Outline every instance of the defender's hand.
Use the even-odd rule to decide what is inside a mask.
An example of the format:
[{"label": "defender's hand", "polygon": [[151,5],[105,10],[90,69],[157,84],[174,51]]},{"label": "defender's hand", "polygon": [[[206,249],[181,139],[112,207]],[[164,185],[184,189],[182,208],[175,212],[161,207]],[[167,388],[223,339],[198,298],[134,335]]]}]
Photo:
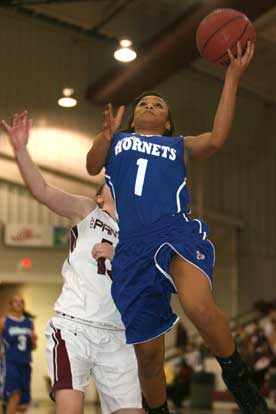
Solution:
[{"label": "defender's hand", "polygon": [[1,124],[6,132],[16,153],[17,152],[26,147],[29,137],[30,130],[32,126],[32,120],[28,118],[27,110],[19,114],[14,114],[10,125],[4,120],[1,121]]},{"label": "defender's hand", "polygon": [[103,243],[99,243],[95,244],[92,250],[92,256],[97,260],[99,260],[101,258],[106,258],[110,260],[113,258],[115,249],[114,248],[112,245],[106,242],[101,242]]}]

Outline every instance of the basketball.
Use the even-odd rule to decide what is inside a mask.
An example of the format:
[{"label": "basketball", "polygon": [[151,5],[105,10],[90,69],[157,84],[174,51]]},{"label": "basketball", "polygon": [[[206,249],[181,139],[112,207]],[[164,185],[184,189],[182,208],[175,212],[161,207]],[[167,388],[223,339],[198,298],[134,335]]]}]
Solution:
[{"label": "basketball", "polygon": [[256,34],[253,25],[246,15],[236,10],[226,8],[224,9],[217,9],[204,18],[199,25],[196,34],[196,41],[198,49],[202,57],[208,61],[220,66],[227,66],[229,63],[229,57],[227,52],[227,48],[231,50],[234,56],[237,54],[237,42],[240,42],[242,50],[245,51],[249,40],[255,43],[256,39]]}]

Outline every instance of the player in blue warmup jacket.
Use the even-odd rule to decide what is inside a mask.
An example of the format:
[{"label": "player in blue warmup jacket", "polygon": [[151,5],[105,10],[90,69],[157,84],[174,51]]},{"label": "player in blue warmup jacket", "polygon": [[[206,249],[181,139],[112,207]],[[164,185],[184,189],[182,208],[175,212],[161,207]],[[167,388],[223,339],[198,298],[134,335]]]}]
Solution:
[{"label": "player in blue warmup jacket", "polygon": [[140,382],[151,413],[168,413],[164,369],[164,334],[177,322],[177,317],[170,308],[171,293],[177,293],[184,311],[196,326],[222,367],[224,380],[242,410],[243,414],[263,414],[267,412],[266,404],[249,377],[247,369],[235,348],[227,320],[214,303],[211,292],[214,257],[214,249],[207,237],[208,227],[202,220],[189,218],[189,196],[187,188],[187,177],[184,159],[186,153],[192,158],[208,158],[223,146],[229,134],[233,119],[238,85],[241,76],[248,65],[254,53],[254,45],[249,42],[246,52],[242,55],[241,47],[238,43],[238,56],[234,58],[229,50],[230,64],[226,72],[224,85],[214,122],[212,131],[195,136],[173,136],[174,128],[171,111],[165,100],[156,93],[145,93],[135,101],[128,129],[124,132],[118,131],[125,108],[119,107],[117,114],[113,116],[111,103],[106,108],[103,127],[87,156],[87,169],[90,174],[95,175],[106,166],[106,181],[110,187],[114,197],[119,220],[119,241],[112,264],[113,272],[112,294],[126,328],[127,342],[134,344],[138,361]]},{"label": "player in blue warmup jacket", "polygon": [[31,352],[36,346],[37,337],[34,331],[33,323],[31,318],[24,316],[24,300],[20,295],[14,295],[10,301],[10,311],[9,315],[0,321],[0,326],[1,348],[3,352],[1,355],[2,362],[4,369],[4,378],[3,399],[6,406],[6,414],[15,414],[19,408],[21,412],[27,411],[30,400],[31,360]]}]

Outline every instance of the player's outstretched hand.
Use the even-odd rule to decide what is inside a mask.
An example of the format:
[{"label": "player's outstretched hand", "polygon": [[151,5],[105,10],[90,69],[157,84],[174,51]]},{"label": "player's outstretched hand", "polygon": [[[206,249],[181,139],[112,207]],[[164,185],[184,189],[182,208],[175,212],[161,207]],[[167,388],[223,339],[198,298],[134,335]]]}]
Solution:
[{"label": "player's outstretched hand", "polygon": [[104,112],[104,116],[102,132],[103,138],[107,140],[107,141],[111,141],[112,139],[113,134],[117,131],[120,126],[125,109],[124,105],[119,107],[115,116],[113,115],[113,111],[112,104],[110,103],[109,102]]},{"label": "player's outstretched hand", "polygon": [[228,54],[230,59],[230,63],[226,72],[226,77],[231,78],[234,80],[239,81],[240,78],[246,69],[250,62],[254,54],[254,43],[250,41],[248,41],[247,47],[245,52],[243,53],[240,42],[237,43],[237,56],[234,56],[231,50],[229,48],[228,50]]},{"label": "player's outstretched hand", "polygon": [[9,137],[11,143],[16,153],[17,152],[26,147],[29,137],[29,133],[32,126],[32,120],[28,116],[28,111],[23,112],[17,115],[17,113],[13,115],[12,120],[10,125],[4,120],[1,121],[1,124],[4,129]]},{"label": "player's outstretched hand", "polygon": [[106,258],[110,260],[112,260],[112,259],[114,255],[114,248],[111,244],[106,242],[101,242],[103,243],[98,243],[93,246],[92,252],[92,256],[97,260],[98,260],[101,258]]}]

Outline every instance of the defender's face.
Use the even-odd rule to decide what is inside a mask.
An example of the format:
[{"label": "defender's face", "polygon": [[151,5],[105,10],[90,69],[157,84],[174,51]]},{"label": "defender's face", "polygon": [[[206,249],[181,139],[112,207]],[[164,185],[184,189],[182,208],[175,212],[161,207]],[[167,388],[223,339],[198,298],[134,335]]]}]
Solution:
[{"label": "defender's face", "polygon": [[145,129],[146,127],[160,128],[164,131],[170,127],[170,124],[168,120],[168,107],[165,101],[161,98],[157,96],[150,96],[150,95],[141,99],[135,107],[133,125],[134,129],[141,128]]},{"label": "defender's face", "polygon": [[107,184],[105,184],[102,189],[101,193],[97,196],[96,201],[102,208],[104,205],[108,205],[115,208],[115,203],[112,196],[110,189]]},{"label": "defender's face", "polygon": [[101,195],[103,200],[103,203],[106,204],[113,205],[115,207],[114,199],[113,198],[109,186],[105,184],[102,191]]},{"label": "defender's face", "polygon": [[110,191],[109,187],[105,184],[102,189],[101,194],[97,196],[96,201],[97,203],[100,207],[101,208],[105,210],[115,219],[116,219],[116,214],[115,203]]},{"label": "defender's face", "polygon": [[10,303],[11,311],[13,311],[19,313],[23,313],[24,309],[24,301],[22,297],[17,295],[16,295],[11,299]]}]

